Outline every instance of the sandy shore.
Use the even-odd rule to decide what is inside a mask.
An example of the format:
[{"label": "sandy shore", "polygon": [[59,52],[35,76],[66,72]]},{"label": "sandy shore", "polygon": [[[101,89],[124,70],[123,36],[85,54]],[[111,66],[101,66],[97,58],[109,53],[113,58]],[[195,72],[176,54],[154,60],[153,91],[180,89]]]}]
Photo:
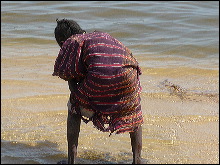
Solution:
[{"label": "sandy shore", "polygon": [[[1,125],[2,144],[11,144],[3,146],[2,154],[3,162],[8,163],[24,162],[28,163],[28,160],[36,159],[35,163],[49,163],[56,162],[65,157],[67,148],[66,139],[66,118],[67,116],[66,105],[69,93],[67,83],[56,77],[51,76],[55,57],[49,54],[46,59],[44,55],[30,57],[20,56],[16,58],[8,58],[4,56],[1,67],[2,71],[1,88]],[[144,115],[143,136],[143,158],[150,164],[163,164],[167,163],[180,164],[187,164],[191,163],[200,164],[204,164],[219,163],[219,111],[218,98],[203,96],[182,100],[178,97],[169,95],[169,93],[142,93],[142,107]],[[79,145],[79,164],[84,162],[91,164],[96,162],[109,163],[123,163],[128,164],[131,160],[131,156],[130,140],[128,134],[114,135],[109,138],[107,133],[102,133],[94,128],[91,123],[86,124],[82,122]],[[30,149],[36,157],[31,154],[25,152]]]},{"label": "sandy shore", "polygon": [[[218,163],[218,159],[219,121],[218,115],[212,113],[212,111],[207,112],[208,110],[218,108],[218,104],[196,103],[190,103],[174,102],[163,99],[142,96],[142,102],[145,122],[143,126],[143,157],[149,164],[162,163],[205,163]],[[2,99],[2,140],[18,142],[19,143],[27,143],[28,147],[32,147],[45,140],[57,144],[57,146],[49,146],[56,148],[64,154],[54,158],[58,160],[66,154],[66,102],[69,96],[63,95],[52,96],[47,96],[27,97],[16,99]],[[108,133],[102,133],[94,128],[91,123],[88,124],[82,123],[79,145],[79,164],[88,161],[89,164],[96,161],[97,157],[113,162],[121,160],[128,161],[131,156],[129,138],[126,134],[118,135],[114,135],[108,139]],[[198,114],[188,112],[193,109],[198,110]],[[110,154],[109,158],[106,158],[107,155],[106,150]],[[119,156],[121,153],[128,153],[124,155]],[[115,145],[120,147],[114,147]]]}]

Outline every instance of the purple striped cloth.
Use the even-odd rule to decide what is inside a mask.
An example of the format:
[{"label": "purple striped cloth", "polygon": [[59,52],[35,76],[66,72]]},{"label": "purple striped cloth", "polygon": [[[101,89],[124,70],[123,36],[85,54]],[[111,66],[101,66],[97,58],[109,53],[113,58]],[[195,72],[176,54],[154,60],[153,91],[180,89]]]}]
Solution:
[{"label": "purple striped cloth", "polygon": [[136,60],[132,55],[129,49],[116,39],[110,36],[109,34],[95,31],[96,32],[74,35],[67,39],[63,45],[55,62],[53,76],[58,76],[67,81],[73,80],[78,82],[75,86],[74,90],[71,91],[70,98],[73,110],[80,114],[79,105],[88,110],[94,112],[93,117],[84,122],[92,121],[96,128],[104,132],[112,132],[116,131],[116,134],[126,132],[131,132],[136,130],[139,126],[143,124],[143,119],[140,102],[140,96],[141,88],[139,78],[141,71]]}]

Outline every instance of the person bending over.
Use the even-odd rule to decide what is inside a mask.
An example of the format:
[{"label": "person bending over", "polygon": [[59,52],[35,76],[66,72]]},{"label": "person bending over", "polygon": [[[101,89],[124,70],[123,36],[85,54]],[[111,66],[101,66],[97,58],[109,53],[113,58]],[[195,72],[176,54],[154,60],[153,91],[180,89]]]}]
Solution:
[{"label": "person bending over", "polygon": [[140,101],[141,101],[140,96],[141,88],[139,79],[139,75],[141,75],[141,70],[136,59],[133,56],[130,50],[119,41],[107,33],[103,32],[95,31],[91,33],[86,33],[74,20],[61,19],[63,20],[57,20],[57,25],[55,29],[55,37],[57,42],[60,47],[60,50],[55,62],[53,76],[58,76],[62,79],[69,82],[70,96],[68,103],[67,134],[68,146],[68,164],[74,164],[77,152],[78,141],[81,119],[86,123],[91,121],[96,128],[101,131],[110,133],[110,135],[114,132],[117,134],[126,132],[130,132],[131,143],[133,155],[133,164],[141,164],[142,134],[142,129],[143,119]]}]

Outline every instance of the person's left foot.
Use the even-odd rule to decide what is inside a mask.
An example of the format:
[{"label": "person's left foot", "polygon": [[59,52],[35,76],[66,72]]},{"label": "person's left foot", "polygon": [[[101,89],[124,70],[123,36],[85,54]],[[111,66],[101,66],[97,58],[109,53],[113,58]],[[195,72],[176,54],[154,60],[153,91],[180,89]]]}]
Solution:
[{"label": "person's left foot", "polygon": [[68,164],[67,161],[68,160],[62,160],[58,162],[56,163],[58,164]]}]

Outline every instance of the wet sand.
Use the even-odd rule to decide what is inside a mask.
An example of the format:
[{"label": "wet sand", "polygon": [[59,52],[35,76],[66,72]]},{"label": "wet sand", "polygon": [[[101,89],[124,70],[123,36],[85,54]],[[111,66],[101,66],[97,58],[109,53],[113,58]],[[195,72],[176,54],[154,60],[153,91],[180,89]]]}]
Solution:
[{"label": "wet sand", "polygon": [[[51,75],[57,51],[53,48],[51,53],[36,55],[36,51],[32,56],[22,56],[22,53],[14,58],[9,57],[3,52],[2,63],[1,67],[2,71],[1,87],[1,111],[2,163],[39,163],[43,164],[48,163],[55,163],[66,158],[67,154],[66,129],[67,108],[66,106],[69,94],[69,90],[66,82],[58,78]],[[218,93],[216,96],[206,95],[194,95],[189,98],[183,99],[175,95],[161,91],[162,92],[151,93],[143,92],[141,102],[144,116],[143,135],[143,149],[142,156],[145,163],[154,164],[210,164],[219,162],[219,106]],[[79,142],[78,156],[77,160],[79,164],[108,163],[117,163],[128,164],[132,162],[132,155],[130,143],[130,139],[128,134],[113,135],[109,137],[109,133],[103,133],[95,129],[91,123],[86,124],[82,123]],[[30,53],[30,50],[20,49],[24,53]],[[145,82],[146,77],[143,75],[140,81]],[[143,91],[147,90],[145,85]]]}]

